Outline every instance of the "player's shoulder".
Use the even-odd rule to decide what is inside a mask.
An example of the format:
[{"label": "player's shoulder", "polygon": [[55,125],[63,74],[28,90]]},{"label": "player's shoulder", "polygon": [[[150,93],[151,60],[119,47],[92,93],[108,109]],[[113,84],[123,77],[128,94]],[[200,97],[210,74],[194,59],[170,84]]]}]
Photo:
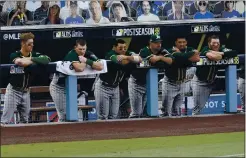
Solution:
[{"label": "player's shoulder", "polygon": [[187,47],[187,51],[191,51],[195,49],[192,47]]},{"label": "player's shoulder", "polygon": [[140,54],[143,58],[143,56],[148,56],[152,54],[150,48],[147,46],[146,46],[140,50]]},{"label": "player's shoulder", "polygon": [[143,47],[140,51],[140,53],[150,53],[150,48],[147,46]]},{"label": "player's shoulder", "polygon": [[224,52],[231,51],[232,49],[227,48],[224,46],[222,46],[219,51]]},{"label": "player's shoulder", "polygon": [[107,52],[106,55],[117,55],[117,53],[113,50],[111,50]]},{"label": "player's shoulder", "polygon": [[211,49],[207,46],[206,46],[204,47],[203,47],[201,52],[205,52],[210,50]]},{"label": "player's shoulder", "polygon": [[174,52],[173,48],[168,48],[167,50],[170,54],[174,53]]},{"label": "player's shoulder", "polygon": [[163,48],[161,48],[159,52],[159,54],[164,55],[171,55],[171,54],[167,49]]},{"label": "player's shoulder", "polygon": [[69,60],[67,61],[73,60],[77,60],[77,56],[78,56],[74,49],[72,50],[70,50],[65,57],[64,60]]},{"label": "player's shoulder", "polygon": [[31,53],[33,57],[36,57],[41,55],[41,53],[33,51]]},{"label": "player's shoulder", "polygon": [[128,50],[126,53],[127,56],[135,55],[136,53],[134,51]]},{"label": "player's shoulder", "polygon": [[20,57],[21,56],[21,52],[20,51],[16,51],[14,52],[13,52],[9,55],[12,56],[17,56],[15,57],[19,56]]}]

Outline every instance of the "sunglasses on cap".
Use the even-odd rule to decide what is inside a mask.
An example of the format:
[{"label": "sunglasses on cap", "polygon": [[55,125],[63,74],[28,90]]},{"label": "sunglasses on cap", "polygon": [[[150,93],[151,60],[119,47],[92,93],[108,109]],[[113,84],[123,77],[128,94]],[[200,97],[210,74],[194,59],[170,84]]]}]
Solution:
[{"label": "sunglasses on cap", "polygon": [[208,4],[205,2],[200,1],[199,4],[199,6],[206,6]]},{"label": "sunglasses on cap", "polygon": [[234,1],[228,1],[228,3],[234,3]]}]

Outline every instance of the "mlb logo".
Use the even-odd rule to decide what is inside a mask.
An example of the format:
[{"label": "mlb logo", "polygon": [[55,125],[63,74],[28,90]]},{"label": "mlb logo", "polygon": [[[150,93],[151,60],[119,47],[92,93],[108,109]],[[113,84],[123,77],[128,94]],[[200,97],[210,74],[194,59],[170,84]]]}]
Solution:
[{"label": "mlb logo", "polygon": [[60,31],[58,33],[57,31],[55,37],[57,38],[61,38],[62,34]]},{"label": "mlb logo", "polygon": [[200,30],[199,26],[192,26],[191,31],[193,33],[199,33],[200,31]]}]

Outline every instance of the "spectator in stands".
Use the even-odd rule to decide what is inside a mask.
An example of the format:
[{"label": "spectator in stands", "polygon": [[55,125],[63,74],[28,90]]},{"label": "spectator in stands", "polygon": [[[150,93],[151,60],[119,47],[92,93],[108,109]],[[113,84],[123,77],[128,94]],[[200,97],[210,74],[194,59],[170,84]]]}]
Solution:
[{"label": "spectator in stands", "polygon": [[26,5],[26,9],[32,12],[33,12],[38,8],[41,6],[41,1],[35,0],[29,1],[31,0],[27,1]]},{"label": "spectator in stands", "polygon": [[[72,1],[69,0],[65,2],[65,6],[61,8],[59,16],[64,22],[71,14],[69,13],[71,13],[70,6],[71,1],[73,4],[75,1]],[[76,11],[79,16],[79,9],[77,6],[77,11]]]},{"label": "spectator in stands", "polygon": [[235,18],[240,17],[240,16],[239,12],[233,9],[234,7],[235,2],[233,1],[225,1],[224,6],[225,9],[222,13],[222,18]]},{"label": "spectator in stands", "polygon": [[199,11],[194,15],[194,19],[205,19],[214,18],[214,15],[210,12],[207,10],[208,6],[208,1],[196,1],[195,3],[196,9],[197,7]]},{"label": "spectator in stands", "polygon": [[47,18],[48,14],[49,5],[49,1],[41,1],[41,5],[42,4],[40,8],[39,6],[39,8],[35,10],[34,15],[34,20],[38,20],[36,21],[41,20],[42,20],[46,18]]},{"label": "spectator in stands", "polygon": [[142,9],[143,13],[143,14],[138,17],[137,20],[138,21],[160,21],[159,17],[158,16],[153,14],[149,11],[151,11],[151,4],[150,4],[151,2],[146,0],[144,1],[142,1],[141,4]]},{"label": "spectator in stands", "polygon": [[184,1],[172,1],[172,7],[173,13],[169,14],[168,16],[168,20],[177,20],[190,19],[190,16],[189,15],[185,13],[185,10]]},{"label": "spectator in stands", "polygon": [[63,20],[59,18],[60,10],[60,8],[58,4],[56,3],[52,3],[50,2],[49,12],[48,17],[44,19],[44,20],[40,23],[44,25],[51,24],[64,24],[64,21]]},{"label": "spectator in stands", "polygon": [[117,1],[118,2],[113,3],[109,9],[110,10],[109,19],[112,22],[116,22],[131,21],[135,21],[132,18],[128,17],[127,16],[125,8],[122,3]]},{"label": "spectator in stands", "polygon": [[10,12],[15,9],[16,5],[16,1],[5,1],[2,8],[2,12]]},{"label": "spectator in stands", "polygon": [[85,23],[84,17],[83,19],[81,16],[78,15],[77,9],[78,11],[78,6],[77,1],[72,2],[71,0],[70,5],[71,16],[69,17],[65,20],[65,24],[74,24]]},{"label": "spectator in stands", "polygon": [[26,1],[18,1],[16,4],[16,8],[9,13],[9,18],[8,25],[10,26],[14,26],[25,25],[25,24],[28,20],[32,20],[32,13],[28,10],[25,8],[26,4]]},{"label": "spectator in stands", "polygon": [[[242,14],[242,17],[245,17],[245,10]],[[245,1],[243,1],[244,5],[244,9],[246,6],[245,5]]]},{"label": "spectator in stands", "polygon": [[108,18],[102,16],[102,12],[101,7],[98,1],[94,0],[92,0],[91,2],[90,0],[89,6],[89,10],[90,18],[85,22],[88,24],[104,23],[108,23],[110,22]]},{"label": "spectator in stands", "polygon": [[83,10],[85,10],[89,9],[89,1],[78,1],[78,7]]}]

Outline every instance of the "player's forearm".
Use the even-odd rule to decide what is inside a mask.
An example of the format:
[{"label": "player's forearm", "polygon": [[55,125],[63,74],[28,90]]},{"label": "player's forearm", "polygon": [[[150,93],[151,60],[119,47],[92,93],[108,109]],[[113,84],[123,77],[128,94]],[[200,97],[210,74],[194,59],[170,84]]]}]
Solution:
[{"label": "player's forearm", "polygon": [[34,63],[30,60],[32,59],[26,58],[19,58],[15,60],[14,59],[14,63],[19,66],[24,67],[28,66]]},{"label": "player's forearm", "polygon": [[44,65],[49,63],[50,62],[50,58],[47,56],[40,56],[38,57],[32,57],[31,59],[34,63],[39,64],[44,64]]},{"label": "player's forearm", "polygon": [[224,55],[223,56],[227,58],[231,58],[236,57],[238,53],[236,52],[238,51],[233,50],[229,51],[223,52]]},{"label": "player's forearm", "polygon": [[103,64],[100,62],[93,62],[92,68],[96,70],[101,71],[103,68]]},{"label": "player's forearm", "polygon": [[128,58],[126,59],[133,63],[139,63],[143,60],[142,59],[139,55],[134,55],[130,56],[125,56]]},{"label": "player's forearm", "polygon": [[74,70],[77,72],[83,72],[86,66],[86,63],[75,63],[77,64],[73,64]]},{"label": "player's forearm", "polygon": [[159,55],[160,61],[162,61],[170,65],[171,65],[173,61],[172,58],[168,57],[160,56]]},{"label": "player's forearm", "polygon": [[206,54],[206,56],[209,60],[216,61],[221,60],[222,59],[222,55],[218,53],[210,53],[210,52]]},{"label": "player's forearm", "polygon": [[188,59],[188,60],[192,62],[199,62],[200,60],[200,56],[197,54],[195,54]]}]

